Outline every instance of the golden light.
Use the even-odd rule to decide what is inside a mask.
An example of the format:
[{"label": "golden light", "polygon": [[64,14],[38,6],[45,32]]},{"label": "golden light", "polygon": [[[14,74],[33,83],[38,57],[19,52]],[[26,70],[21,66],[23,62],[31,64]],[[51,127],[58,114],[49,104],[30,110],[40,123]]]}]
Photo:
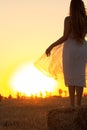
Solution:
[{"label": "golden light", "polygon": [[24,64],[20,66],[18,66],[20,67],[16,69],[12,76],[10,80],[10,85],[14,90],[15,91],[26,94],[28,96],[34,95],[41,96],[41,93],[43,97],[47,96],[47,93],[55,92],[56,88],[58,91],[58,83],[52,78],[45,75],[36,68],[33,63],[26,63],[28,64]]}]

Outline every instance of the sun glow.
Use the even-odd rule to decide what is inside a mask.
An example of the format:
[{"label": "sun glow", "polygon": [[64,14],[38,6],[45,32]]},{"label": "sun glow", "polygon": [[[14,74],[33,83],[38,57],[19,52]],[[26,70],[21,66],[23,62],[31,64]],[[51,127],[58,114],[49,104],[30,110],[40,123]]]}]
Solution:
[{"label": "sun glow", "polygon": [[35,97],[35,95],[39,97],[42,95],[44,97],[46,97],[48,93],[49,96],[49,93],[54,92],[54,91],[57,87],[58,83],[52,78],[45,75],[36,68],[33,63],[27,63],[29,64],[25,64],[19,67],[13,74],[10,80],[10,85],[14,90],[15,91],[26,94],[28,96],[34,95]]}]

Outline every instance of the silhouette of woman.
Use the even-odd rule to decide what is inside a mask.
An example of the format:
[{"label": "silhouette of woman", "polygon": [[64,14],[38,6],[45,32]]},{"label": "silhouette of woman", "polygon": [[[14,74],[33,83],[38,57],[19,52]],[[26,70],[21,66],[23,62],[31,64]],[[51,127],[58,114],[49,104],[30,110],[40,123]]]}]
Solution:
[{"label": "silhouette of woman", "polygon": [[79,106],[81,105],[81,101],[82,97],[83,89],[86,85],[85,73],[86,69],[87,57],[87,40],[86,42],[85,38],[87,31],[87,19],[86,12],[84,4],[85,3],[81,0],[71,0],[70,5],[70,15],[66,17],[65,16],[64,25],[64,32],[62,37],[60,38],[55,42],[48,47],[45,52],[47,56],[50,56],[51,52],[51,51],[54,47],[59,45],[63,43],[64,43],[63,50],[63,69],[65,85],[68,86],[69,91],[70,101],[72,107],[75,107],[75,92],[76,90],[77,100],[77,106]]}]

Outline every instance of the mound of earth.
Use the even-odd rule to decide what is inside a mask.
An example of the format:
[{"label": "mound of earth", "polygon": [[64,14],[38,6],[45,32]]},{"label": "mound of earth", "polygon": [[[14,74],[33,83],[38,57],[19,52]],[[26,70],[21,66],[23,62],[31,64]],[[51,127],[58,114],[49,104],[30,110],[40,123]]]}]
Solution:
[{"label": "mound of earth", "polygon": [[87,130],[87,106],[79,108],[72,109],[74,108],[61,108],[53,110],[51,110],[48,114],[47,120],[48,130]]}]

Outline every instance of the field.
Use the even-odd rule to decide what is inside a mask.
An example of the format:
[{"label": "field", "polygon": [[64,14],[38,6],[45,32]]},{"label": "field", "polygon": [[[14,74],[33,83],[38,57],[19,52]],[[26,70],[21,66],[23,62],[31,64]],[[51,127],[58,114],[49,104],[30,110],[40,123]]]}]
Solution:
[{"label": "field", "polygon": [[[0,102],[0,130],[48,130],[47,127],[47,115],[49,111],[53,109],[65,107],[65,108],[69,106],[69,98],[53,97],[49,97],[51,98],[41,99],[43,98],[33,99],[5,99]],[[82,105],[87,105],[87,97],[83,97],[82,101]]]}]

